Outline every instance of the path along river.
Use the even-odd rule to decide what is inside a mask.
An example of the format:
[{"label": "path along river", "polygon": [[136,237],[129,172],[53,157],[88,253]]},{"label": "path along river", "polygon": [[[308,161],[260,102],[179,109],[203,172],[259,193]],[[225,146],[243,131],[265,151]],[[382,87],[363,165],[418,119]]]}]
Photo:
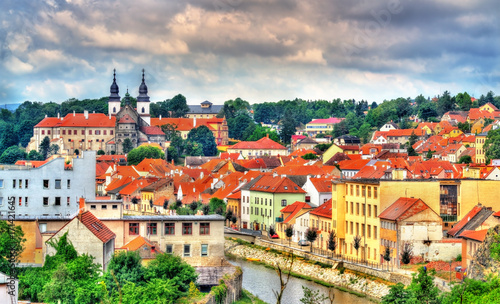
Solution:
[{"label": "path along river", "polygon": [[[239,259],[230,259],[229,261],[234,265],[240,266],[243,271],[243,288],[255,295],[265,302],[271,304],[277,302],[272,290],[279,290],[280,286],[279,279],[277,273],[273,270],[260,265]],[[291,304],[301,304],[300,300],[303,296],[303,292],[302,285],[314,290],[320,290],[323,294],[328,295],[328,288],[313,282],[293,277],[292,276],[284,292],[282,303]],[[335,289],[335,298],[334,303],[347,303],[364,304],[373,303],[368,299]]]}]

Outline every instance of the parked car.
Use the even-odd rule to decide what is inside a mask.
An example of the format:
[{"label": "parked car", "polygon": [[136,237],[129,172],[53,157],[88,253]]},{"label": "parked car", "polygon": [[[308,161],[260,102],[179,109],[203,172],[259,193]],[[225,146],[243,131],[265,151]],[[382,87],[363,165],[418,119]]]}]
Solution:
[{"label": "parked car", "polygon": [[270,238],[275,239],[279,239],[279,236],[276,234],[270,236],[272,237]]},{"label": "parked car", "polygon": [[303,240],[299,240],[298,243],[299,246],[309,246],[310,244],[307,240],[301,239]]}]

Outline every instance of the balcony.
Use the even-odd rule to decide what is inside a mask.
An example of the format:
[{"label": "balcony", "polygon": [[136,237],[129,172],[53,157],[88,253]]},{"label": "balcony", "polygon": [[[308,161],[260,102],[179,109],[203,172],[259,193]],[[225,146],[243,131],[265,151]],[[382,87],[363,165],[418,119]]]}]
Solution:
[{"label": "balcony", "polygon": [[457,215],[450,215],[446,214],[442,214],[440,215],[444,223],[445,222],[456,222],[457,220]]},{"label": "balcony", "polygon": [[281,217],[276,217],[275,220],[276,223],[280,223],[283,222],[283,218]]}]

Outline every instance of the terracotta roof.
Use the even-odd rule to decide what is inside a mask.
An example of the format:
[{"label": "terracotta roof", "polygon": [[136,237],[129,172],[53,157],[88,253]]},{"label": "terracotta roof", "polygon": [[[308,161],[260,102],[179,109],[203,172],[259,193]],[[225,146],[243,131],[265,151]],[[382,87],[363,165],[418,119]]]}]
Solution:
[{"label": "terracotta roof", "polygon": [[346,160],[339,162],[339,166],[341,170],[359,170],[367,164],[367,163],[371,161],[367,159],[359,159],[355,160]]},{"label": "terracotta roof", "polygon": [[488,231],[488,229],[485,229],[476,231],[467,230],[463,231],[460,237],[467,239],[470,239],[482,242],[485,240],[486,235]]},{"label": "terracotta roof", "polygon": [[125,249],[129,251],[134,251],[138,250],[144,246],[145,245],[150,248],[154,247],[155,248],[155,252],[160,252],[155,245],[154,245],[147,239],[141,236],[138,236],[120,248],[121,249]]},{"label": "terracotta roof", "polygon": [[289,205],[279,211],[283,214],[289,214],[283,221],[284,223],[288,223],[297,216],[298,213],[303,209],[312,209],[312,207],[308,204],[304,202],[297,201],[290,205]]},{"label": "terracotta roof", "polygon": [[238,153],[232,153],[224,152],[220,154],[220,159],[224,159],[224,160],[226,159],[237,160],[240,156],[242,154]]},{"label": "terracotta roof", "polygon": [[406,136],[411,136],[413,132],[416,136],[421,136],[425,135],[425,131],[421,129],[392,129],[388,131],[387,136],[397,137]]},{"label": "terracotta roof", "polygon": [[286,177],[276,176],[266,175],[268,176],[263,176],[253,185],[250,188],[251,191],[267,192],[274,193],[299,193],[304,194],[306,192],[291,180]]},{"label": "terracotta roof", "polygon": [[314,215],[329,218],[331,219],[332,217],[332,199],[329,199],[329,200],[321,205],[310,212],[311,215]]},{"label": "terracotta roof", "polygon": [[382,162],[377,162],[377,164],[368,166],[369,165],[365,166],[358,171],[352,178],[355,179],[379,179],[383,177],[388,169],[389,169],[389,164],[390,163],[381,161]]},{"label": "terracotta roof", "polygon": [[456,237],[460,237],[462,232],[465,230],[473,230],[480,226],[493,212],[485,207],[483,206],[477,205],[472,208],[472,210],[466,215],[447,232],[447,234]]},{"label": "terracotta roof", "polygon": [[498,211],[494,213],[493,216],[498,217],[500,217],[500,211]]},{"label": "terracotta roof", "polygon": [[264,138],[257,140],[259,141],[243,141],[236,144],[231,147],[231,149],[265,149],[270,150],[268,149],[286,150],[286,147],[285,147],[270,139],[266,137],[262,137]]},{"label": "terracotta roof", "polygon": [[38,128],[52,128],[60,125],[61,121],[62,121],[61,118],[53,117],[47,117],[41,120],[38,124],[33,127]]},{"label": "terracotta roof", "polygon": [[[151,126],[160,126],[164,125],[169,124],[174,126],[176,130],[181,131],[189,131],[192,129],[203,125],[207,127],[212,131],[216,130],[215,126],[224,124],[224,118],[210,118],[206,119],[198,118],[194,119],[194,118],[151,118]],[[196,120],[196,125],[194,124]]]},{"label": "terracotta roof", "polygon": [[332,186],[332,179],[322,178],[310,178],[311,183],[313,184],[317,191],[321,193],[325,193],[326,192],[331,193],[332,189],[331,184]]},{"label": "terracotta roof", "polygon": [[119,188],[122,187],[122,188],[133,181],[133,178],[128,176],[126,177],[120,178],[116,178],[112,180],[110,184],[106,187],[106,191],[108,191],[108,192]]},{"label": "terracotta roof", "polygon": [[311,149],[299,149],[290,154],[290,156],[297,157],[298,157],[311,153],[315,155],[317,155],[317,152],[315,150]]},{"label": "terracotta roof", "polygon": [[242,191],[238,190],[234,192],[228,196],[226,197],[229,199],[236,199],[240,200],[241,198],[241,192]]},{"label": "terracotta roof", "polygon": [[322,175],[326,173],[319,167],[317,166],[289,165],[287,165],[283,167],[278,167],[273,170],[273,172],[279,175],[284,175],[282,174],[289,175]]},{"label": "terracotta roof", "polygon": [[391,221],[403,220],[413,215],[423,211],[430,208],[419,198],[411,198],[401,197],[392,204],[382,212],[379,216],[380,219],[393,220]]},{"label": "terracotta roof", "polygon": [[159,127],[155,126],[142,126],[141,128],[140,126],[140,131],[147,135],[160,135],[165,136],[165,134]]},{"label": "terracotta roof", "polygon": [[109,161],[113,162],[117,162],[122,161],[122,160],[126,162],[127,160],[127,156],[125,155],[102,155],[95,160],[99,162],[104,161],[109,162]]},{"label": "terracotta roof", "polygon": [[125,114],[119,121],[118,123],[135,123],[135,121],[129,114]]},{"label": "terracotta roof", "polygon": [[74,220],[78,220],[101,241],[104,243],[106,243],[110,240],[116,237],[115,233],[114,233],[103,223],[93,215],[90,211],[86,211],[76,216],[60,228],[54,235],[50,237],[47,241],[51,239],[60,231],[70,223]]},{"label": "terracotta roof", "polygon": [[84,114],[75,114],[75,116],[72,114],[67,114],[61,122],[60,126],[63,127],[105,127],[114,128],[116,119],[113,115],[110,119],[107,115],[100,113],[92,113],[88,115],[88,119],[85,118]]}]

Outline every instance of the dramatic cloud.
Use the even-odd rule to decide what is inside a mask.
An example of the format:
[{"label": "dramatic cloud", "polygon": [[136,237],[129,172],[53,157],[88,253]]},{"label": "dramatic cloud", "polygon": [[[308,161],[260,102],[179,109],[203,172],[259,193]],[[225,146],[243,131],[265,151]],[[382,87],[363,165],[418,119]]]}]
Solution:
[{"label": "dramatic cloud", "polygon": [[107,1],[83,0],[3,0],[0,6],[0,104],[32,100],[61,102],[69,98],[96,98],[108,95],[114,67],[122,96],[127,89],[136,96],[141,77],[140,72],[144,67],[152,101],[167,99],[182,92],[193,105],[207,99],[219,104],[239,96],[253,103],[295,98],[317,99],[350,98],[380,101],[401,96],[414,97],[418,94],[434,96],[447,89],[454,94],[465,91],[477,97],[491,90],[500,95],[500,24],[498,20],[500,9],[496,0],[462,1],[443,0],[327,1],[260,0],[220,0],[154,1],[113,0]]}]

